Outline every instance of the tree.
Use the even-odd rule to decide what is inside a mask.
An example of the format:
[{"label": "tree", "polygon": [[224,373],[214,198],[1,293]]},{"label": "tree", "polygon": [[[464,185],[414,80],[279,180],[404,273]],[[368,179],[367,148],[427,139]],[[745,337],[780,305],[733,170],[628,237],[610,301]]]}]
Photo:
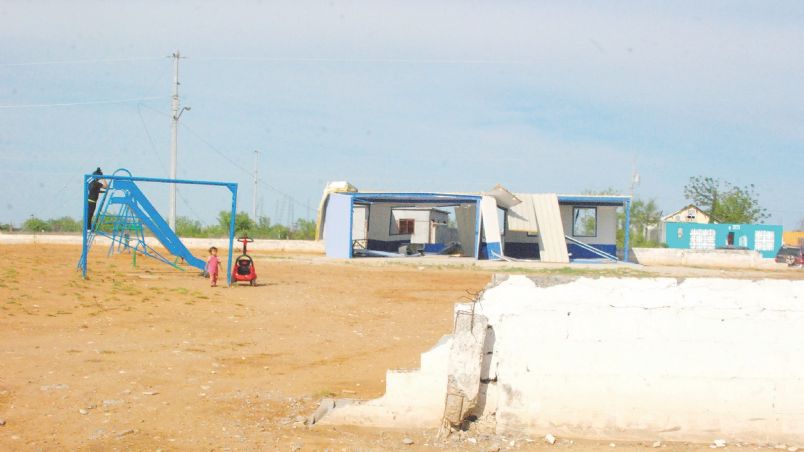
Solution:
[{"label": "tree", "polygon": [[180,216],[176,218],[176,234],[181,237],[199,237],[203,235],[204,228],[198,220],[194,220],[184,216]]},{"label": "tree", "polygon": [[761,207],[753,184],[743,187],[736,186],[729,182],[710,177],[694,176],[684,188],[685,197],[707,213],[710,218],[710,222],[715,221],[726,223],[756,223],[768,218],[767,210]]},{"label": "tree", "polygon": [[23,225],[23,230],[30,232],[49,232],[51,229],[49,223],[46,221],[33,216],[25,221]]},{"label": "tree", "polygon": [[298,240],[313,240],[315,237],[316,226],[316,222],[312,220],[298,219],[294,226],[294,229],[292,233],[292,238]]},{"label": "tree", "polygon": [[65,216],[60,218],[47,220],[49,226],[51,231],[56,232],[81,232],[82,223],[68,216]]},{"label": "tree", "polygon": [[632,230],[635,231],[634,237],[634,241],[640,244],[637,246],[649,245],[649,242],[653,242],[648,236],[649,231],[652,226],[657,226],[661,218],[661,212],[658,208],[654,199],[649,199],[647,202],[640,199],[636,199],[632,202],[631,209],[631,220]]},{"label": "tree", "polygon": [[[255,223],[246,212],[238,212],[235,216],[235,235],[240,235],[252,233],[255,229]],[[228,235],[229,228],[230,226],[231,212],[227,211],[221,211],[218,216],[219,225]]]}]

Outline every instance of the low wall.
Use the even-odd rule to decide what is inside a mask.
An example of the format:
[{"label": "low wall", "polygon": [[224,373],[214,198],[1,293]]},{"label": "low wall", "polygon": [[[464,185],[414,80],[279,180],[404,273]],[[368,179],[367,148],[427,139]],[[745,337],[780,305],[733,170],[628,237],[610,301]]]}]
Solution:
[{"label": "low wall", "polygon": [[496,420],[498,433],[518,432],[620,439],[712,440],[720,437],[733,441],[804,444],[804,328],[804,281],[704,279],[688,279],[679,284],[675,279],[580,279],[569,284],[542,288],[526,277],[516,276],[486,292],[476,312],[487,316],[495,334],[492,365],[496,379],[488,391],[497,393]]},{"label": "low wall", "polygon": [[779,264],[775,263],[773,259],[763,258],[760,253],[754,250],[699,250],[664,248],[632,248],[629,257],[631,262],[649,266],[655,265],[672,266],[693,266],[702,267],[725,268],[768,269],[780,268]]},{"label": "low wall", "polygon": [[[475,408],[481,422],[493,423],[498,434],[540,436],[547,434],[600,439],[691,441],[768,442],[804,445],[804,290],[804,281],[769,280],[687,279],[682,282],[668,278],[582,278],[561,285],[544,278],[542,287],[527,276],[513,276],[486,291],[473,312],[488,319],[481,378],[481,401]],[[447,350],[452,339],[449,335],[423,357],[423,371],[408,373],[404,381],[388,377],[388,396],[332,412],[329,422],[394,427],[423,426],[438,427],[439,404],[443,406],[452,369],[478,366],[479,362],[463,362],[434,365],[434,358],[453,360]]]},{"label": "low wall", "polygon": [[[249,250],[313,253],[324,254],[324,246],[323,241],[254,239],[256,240],[248,245]],[[63,245],[75,245],[80,246],[82,242],[82,235],[39,234],[8,234],[0,233],[0,245],[50,244]],[[228,239],[222,238],[183,238],[182,241],[188,249],[206,249],[213,246],[223,249],[228,249]],[[110,240],[105,237],[97,236],[95,244],[109,246]],[[150,246],[158,246],[159,242],[151,237],[146,237],[146,242]],[[235,251],[240,250],[242,245],[235,241]]]}]

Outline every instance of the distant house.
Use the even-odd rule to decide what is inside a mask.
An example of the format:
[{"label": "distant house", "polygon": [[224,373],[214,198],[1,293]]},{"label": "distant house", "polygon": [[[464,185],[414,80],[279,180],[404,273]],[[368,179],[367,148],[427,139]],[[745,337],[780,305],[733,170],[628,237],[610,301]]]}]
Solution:
[{"label": "distant house", "polygon": [[725,249],[736,249],[757,250],[764,258],[774,258],[782,243],[782,225],[746,224],[701,224],[693,222],[669,222],[664,224],[666,232],[666,244],[671,248],[706,250]]},{"label": "distant house", "polygon": [[663,243],[667,243],[666,226],[667,223],[695,223],[702,224],[717,223],[717,221],[710,221],[711,217],[705,212],[693,204],[690,204],[685,207],[671,214],[664,216],[660,219],[660,241]]},{"label": "distant house", "polygon": [[672,222],[712,223],[717,223],[717,221],[710,221],[710,216],[698,207],[692,204],[691,204],[673,213],[660,218],[663,223]]}]

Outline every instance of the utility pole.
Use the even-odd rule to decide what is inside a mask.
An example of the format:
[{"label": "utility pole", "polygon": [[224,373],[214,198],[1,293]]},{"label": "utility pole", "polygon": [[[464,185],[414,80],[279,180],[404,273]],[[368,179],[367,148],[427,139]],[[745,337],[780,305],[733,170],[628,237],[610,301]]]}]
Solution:
[{"label": "utility pole", "polygon": [[254,159],[253,185],[253,192],[252,219],[256,222],[258,221],[257,212],[257,201],[258,179],[258,161],[259,151],[255,149],[254,154],[255,154]]},{"label": "utility pole", "polygon": [[[173,94],[171,100],[171,156],[170,179],[177,179],[177,159],[178,137],[178,122],[181,115],[184,111],[190,110],[190,107],[180,108],[179,89],[179,65],[180,53],[178,50],[170,56],[174,59],[174,73]],[[176,184],[169,184],[169,214],[168,218],[169,226],[174,232],[176,228]]]}]

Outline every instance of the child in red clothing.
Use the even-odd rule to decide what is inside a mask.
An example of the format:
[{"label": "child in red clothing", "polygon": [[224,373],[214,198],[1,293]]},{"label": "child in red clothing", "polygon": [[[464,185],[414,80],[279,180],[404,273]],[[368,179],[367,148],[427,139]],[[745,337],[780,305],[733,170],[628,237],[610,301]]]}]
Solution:
[{"label": "child in red clothing", "polygon": [[209,275],[211,287],[216,287],[219,270],[221,266],[220,261],[217,256],[218,249],[214,246],[209,249],[210,256],[207,261],[206,270]]}]

